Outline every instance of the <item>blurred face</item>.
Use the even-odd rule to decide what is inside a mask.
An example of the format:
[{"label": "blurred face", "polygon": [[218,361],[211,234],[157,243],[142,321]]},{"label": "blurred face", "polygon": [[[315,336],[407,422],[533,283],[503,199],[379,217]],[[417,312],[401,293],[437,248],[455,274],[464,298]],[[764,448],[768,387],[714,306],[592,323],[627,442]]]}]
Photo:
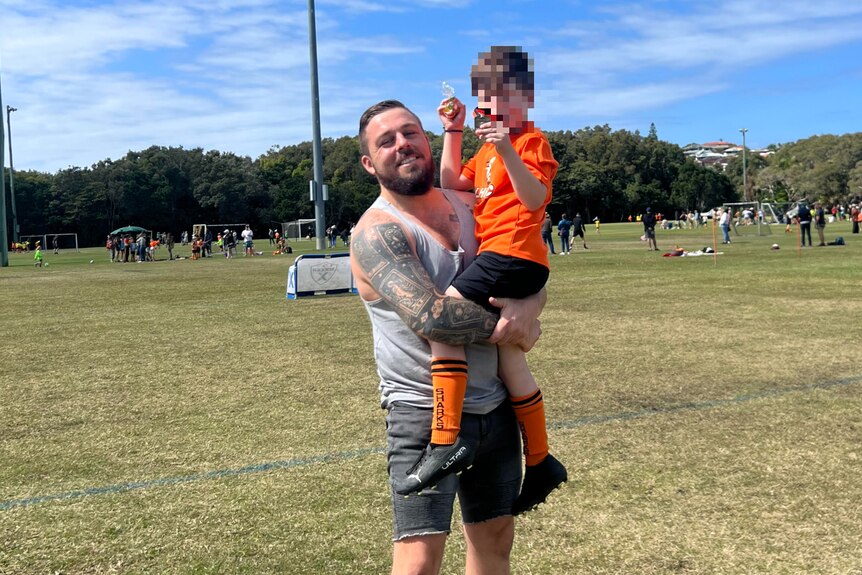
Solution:
[{"label": "blurred face", "polygon": [[403,108],[396,108],[384,112],[372,118],[367,125],[365,132],[368,148],[368,154],[362,156],[361,161],[366,171],[375,176],[384,188],[396,194],[412,196],[425,194],[433,188],[435,169],[429,143],[418,119],[409,111]]},{"label": "blurred face", "polygon": [[493,121],[501,122],[503,127],[510,128],[519,128],[526,120],[529,103],[522,93],[515,89],[506,87],[498,89],[478,89],[476,92],[478,100],[478,107],[483,109],[490,110],[490,116]]}]

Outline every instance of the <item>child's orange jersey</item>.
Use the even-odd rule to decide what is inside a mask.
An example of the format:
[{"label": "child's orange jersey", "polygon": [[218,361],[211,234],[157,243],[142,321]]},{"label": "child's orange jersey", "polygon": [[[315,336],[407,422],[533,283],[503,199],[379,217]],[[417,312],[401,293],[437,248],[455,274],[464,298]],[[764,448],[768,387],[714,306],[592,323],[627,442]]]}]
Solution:
[{"label": "child's orange jersey", "polygon": [[490,251],[502,255],[530,260],[548,267],[547,249],[542,239],[540,231],[544,218],[545,207],[551,201],[552,183],[559,165],[553,156],[548,140],[541,131],[531,125],[521,134],[510,136],[512,146],[529,170],[548,189],[542,207],[531,211],[522,204],[510,180],[503,161],[492,143],[486,143],[479,150],[462,168],[461,175],[473,181],[476,197],[474,212],[476,221],[476,234],[480,243],[478,252]]}]

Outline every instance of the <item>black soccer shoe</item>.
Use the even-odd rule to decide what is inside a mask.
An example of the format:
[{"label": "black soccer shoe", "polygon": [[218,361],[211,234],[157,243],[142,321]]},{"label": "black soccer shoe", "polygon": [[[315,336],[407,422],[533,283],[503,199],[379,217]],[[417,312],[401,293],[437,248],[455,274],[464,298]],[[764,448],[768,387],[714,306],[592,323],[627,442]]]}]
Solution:
[{"label": "black soccer shoe", "polygon": [[459,436],[453,445],[428,445],[415,465],[409,470],[404,478],[395,481],[395,492],[400,495],[406,495],[420,491],[426,487],[435,485],[449,474],[458,473],[469,467],[475,456],[475,448]]},{"label": "black soccer shoe", "polygon": [[516,516],[536,508],[539,504],[544,503],[549,494],[567,480],[567,470],[556,458],[549,454],[542,462],[534,466],[526,466],[525,474],[520,493],[513,506],[512,513]]}]

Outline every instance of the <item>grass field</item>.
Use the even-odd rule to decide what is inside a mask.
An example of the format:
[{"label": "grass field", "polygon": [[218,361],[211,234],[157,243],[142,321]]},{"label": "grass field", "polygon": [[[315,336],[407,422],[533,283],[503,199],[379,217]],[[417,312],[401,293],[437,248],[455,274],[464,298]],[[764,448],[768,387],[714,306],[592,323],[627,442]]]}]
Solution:
[{"label": "grass field", "polygon": [[[284,296],[289,256],[110,264],[101,248],[46,256],[47,268],[33,269],[31,255],[10,254],[10,267],[0,269],[3,303],[0,332],[0,574],[378,574],[389,572],[390,518],[383,451],[383,414],[379,409],[368,319],[356,296],[317,297],[288,302]],[[849,223],[829,225],[827,236],[844,235],[848,246],[796,249],[796,237],[777,229],[769,237],[740,236],[717,257],[667,258],[646,250],[636,224],[615,224],[588,231],[590,250],[553,258],[541,341],[528,357],[545,393],[553,452],[570,467],[571,481],[537,511],[518,519],[512,571],[517,574],[862,574],[862,236],[850,235]],[[658,231],[659,247],[694,250],[713,243],[711,230]],[[464,550],[456,518],[443,573],[461,573]]]}]

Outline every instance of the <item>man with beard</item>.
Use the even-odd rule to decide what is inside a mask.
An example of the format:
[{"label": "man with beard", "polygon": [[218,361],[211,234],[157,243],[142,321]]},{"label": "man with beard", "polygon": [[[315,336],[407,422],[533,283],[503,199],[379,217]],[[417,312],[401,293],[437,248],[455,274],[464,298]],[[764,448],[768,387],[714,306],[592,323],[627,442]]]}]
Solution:
[{"label": "man with beard", "polygon": [[[511,509],[520,489],[521,471],[518,427],[504,387],[497,374],[497,349],[495,344],[515,344],[528,351],[540,335],[537,318],[545,299],[545,292],[521,300],[491,299],[501,310],[501,317],[470,301],[444,295],[447,287],[475,256],[477,248],[471,206],[474,196],[433,187],[435,169],[428,140],[419,119],[401,103],[390,99],[371,107],[361,116],[359,133],[363,167],[380,183],[380,195],[357,224],[351,244],[351,262],[356,285],[371,320],[383,408],[387,410],[387,454],[394,522],[393,573],[439,573],[456,494],[459,499],[467,542],[467,570],[472,573],[508,573],[515,528]],[[430,339],[465,346],[469,371],[461,433],[477,446],[473,466],[459,475],[449,475],[417,496],[403,497],[394,493],[394,478],[403,477],[428,444],[436,405],[432,390]]]}]

